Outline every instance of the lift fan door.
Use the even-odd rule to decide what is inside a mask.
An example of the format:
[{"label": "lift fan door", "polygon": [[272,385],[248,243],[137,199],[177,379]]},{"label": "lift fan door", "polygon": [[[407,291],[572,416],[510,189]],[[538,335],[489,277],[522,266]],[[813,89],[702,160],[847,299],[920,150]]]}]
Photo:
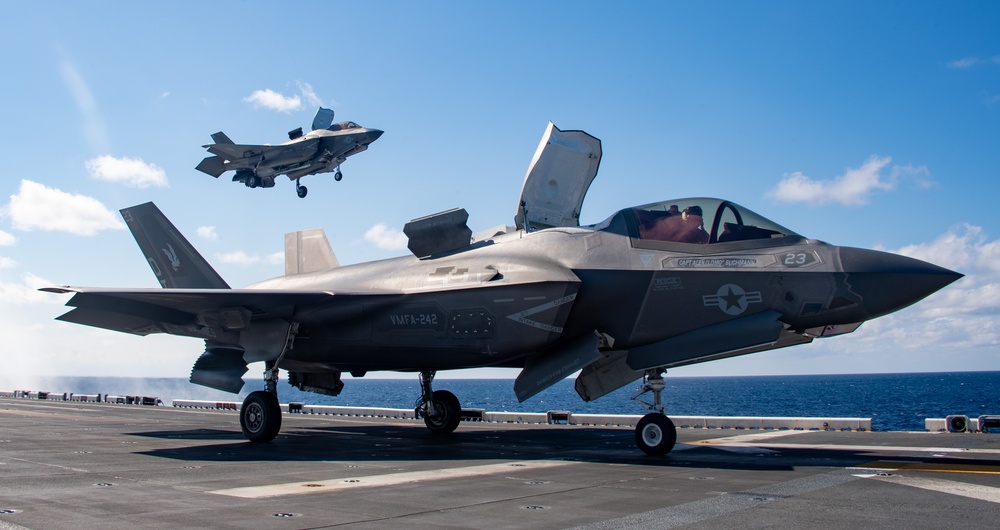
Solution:
[{"label": "lift fan door", "polygon": [[578,227],[582,203],[589,188],[597,173],[602,154],[600,140],[582,131],[562,131],[550,122],[539,144],[525,178],[515,217],[515,224],[518,229],[536,230],[553,227]]}]

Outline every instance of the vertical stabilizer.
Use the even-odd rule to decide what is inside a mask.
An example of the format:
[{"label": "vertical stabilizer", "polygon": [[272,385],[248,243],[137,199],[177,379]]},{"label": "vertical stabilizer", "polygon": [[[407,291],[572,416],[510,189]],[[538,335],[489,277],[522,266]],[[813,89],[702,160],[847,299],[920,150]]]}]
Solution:
[{"label": "vertical stabilizer", "polygon": [[229,285],[220,276],[152,202],[120,210],[122,216],[161,285],[166,288],[229,289]]},{"label": "vertical stabilizer", "polygon": [[304,231],[289,233],[285,235],[285,275],[291,275],[307,273],[330,269],[338,267],[339,263],[322,229],[313,229]]}]

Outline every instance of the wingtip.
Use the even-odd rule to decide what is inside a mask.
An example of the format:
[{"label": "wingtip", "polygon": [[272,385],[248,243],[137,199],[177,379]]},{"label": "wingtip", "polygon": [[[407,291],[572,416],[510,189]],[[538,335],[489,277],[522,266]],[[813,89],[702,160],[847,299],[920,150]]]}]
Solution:
[{"label": "wingtip", "polygon": [[38,289],[39,291],[52,293],[59,294],[63,294],[72,293],[76,291],[69,286],[51,286],[49,287],[43,287]]}]

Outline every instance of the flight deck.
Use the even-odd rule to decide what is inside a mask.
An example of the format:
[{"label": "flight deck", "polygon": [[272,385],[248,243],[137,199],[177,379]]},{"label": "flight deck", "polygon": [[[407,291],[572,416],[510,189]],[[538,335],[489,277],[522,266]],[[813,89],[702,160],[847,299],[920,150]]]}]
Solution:
[{"label": "flight deck", "polygon": [[1000,434],[823,430],[678,429],[678,446],[666,456],[648,457],[636,448],[633,428],[548,424],[463,422],[452,435],[435,435],[416,420],[284,413],[282,431],[273,442],[256,444],[244,440],[236,411],[26,399],[0,398],[0,529],[121,528],[297,528],[664,528],[771,527],[847,525],[887,528],[970,526],[992,528],[1000,517]]}]

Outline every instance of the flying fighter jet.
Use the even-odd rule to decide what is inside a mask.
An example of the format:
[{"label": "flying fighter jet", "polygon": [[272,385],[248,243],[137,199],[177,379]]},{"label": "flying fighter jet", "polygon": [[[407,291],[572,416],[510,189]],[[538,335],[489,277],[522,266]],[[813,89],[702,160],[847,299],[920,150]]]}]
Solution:
[{"label": "flying fighter jet", "polygon": [[321,229],[285,235],[285,275],[233,290],[151,202],[125,209],[121,213],[164,289],[54,287],[43,290],[73,294],[60,320],[139,335],[166,333],[205,340],[205,351],[193,365],[191,382],[235,393],[241,390],[248,363],[264,361],[265,390],[249,393],[240,410],[241,431],[253,442],[271,441],[280,430],[281,414],[276,388],[280,368],[286,370],[291,384],[303,390],[336,396],[343,389],[342,372],[358,377],[375,370],[419,373],[421,394],[416,411],[433,433],[449,433],[458,427],[462,409],[455,394],[431,387],[437,371],[477,367],[520,367],[513,389],[522,402],[577,370],[576,391],[588,402],[640,379],[643,384],[634,399],[651,410],[636,426],[636,443],[645,454],[664,454],[673,448],[677,434],[661,400],[666,369],[795,345],[854,331],[865,321],[902,309],[960,278],[961,274],[915,259],[878,251],[834,246],[805,237],[728,200],[708,198],[675,199],[618,210],[600,224],[578,226],[580,207],[601,160],[601,142],[583,131],[561,131],[550,123],[526,175],[513,226],[503,226],[472,236],[463,208],[413,220],[404,227],[411,256],[340,267]]},{"label": "flying fighter jet", "polygon": [[214,144],[203,145],[214,155],[203,159],[195,169],[217,178],[226,171],[235,170],[233,182],[242,182],[249,188],[269,188],[274,186],[276,176],[284,174],[296,182],[296,192],[300,198],[305,198],[308,190],[298,182],[304,176],[334,171],[334,179],[339,182],[343,176],[340,166],[347,158],[363,151],[383,134],[381,130],[365,128],[352,121],[333,124],[334,110],[320,107],[314,119],[311,132],[303,135],[301,127],[289,132],[289,141],[278,145],[237,145],[222,132],[213,133]]}]

